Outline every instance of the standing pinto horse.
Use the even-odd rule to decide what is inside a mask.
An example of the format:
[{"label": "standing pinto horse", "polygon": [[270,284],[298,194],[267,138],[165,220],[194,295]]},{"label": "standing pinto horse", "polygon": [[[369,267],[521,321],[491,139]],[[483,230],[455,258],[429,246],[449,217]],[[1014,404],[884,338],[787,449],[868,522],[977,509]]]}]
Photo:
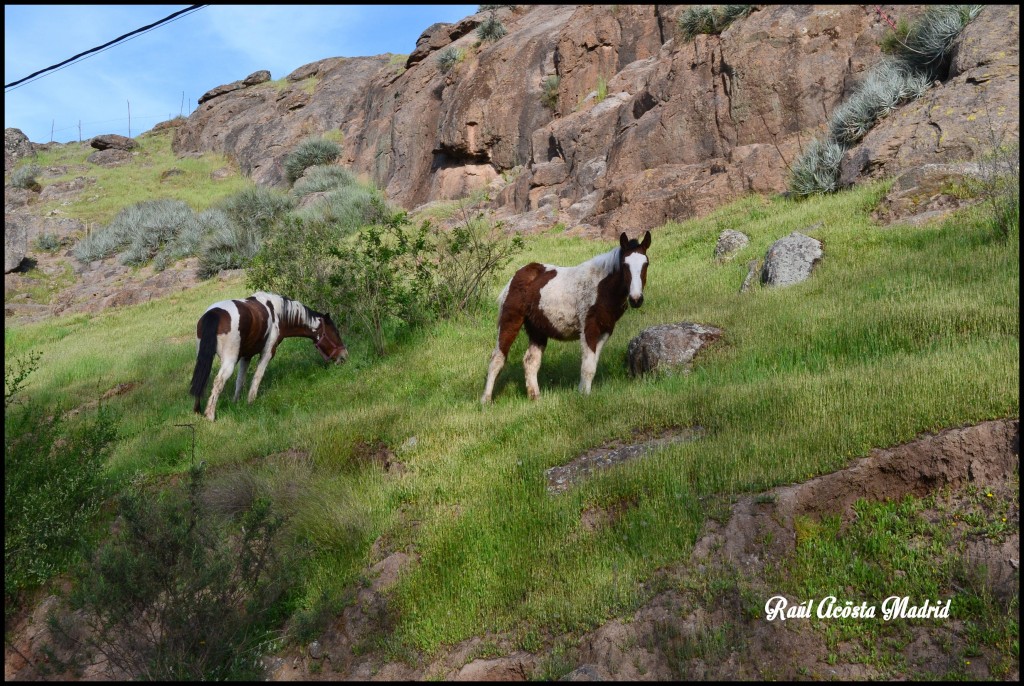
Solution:
[{"label": "standing pinto horse", "polygon": [[549,338],[566,341],[579,338],[582,349],[582,362],[579,392],[589,394],[601,350],[627,306],[638,307],[642,305],[648,262],[646,252],[652,242],[649,230],[641,243],[621,233],[620,246],[574,267],[565,267],[536,263],[531,263],[519,269],[499,296],[499,316],[497,345],[491,357],[482,403],[491,402],[494,383],[521,328],[525,326],[530,342],[523,359],[528,397],[536,400],[540,393],[537,378],[543,352]]},{"label": "standing pinto horse", "polygon": [[190,392],[195,398],[194,411],[201,413],[200,400],[211,372],[214,354],[221,358],[221,365],[213,384],[205,415],[211,421],[215,420],[216,403],[237,362],[238,370],[234,398],[237,403],[245,383],[249,361],[257,354],[261,356],[248,396],[248,402],[253,403],[266,368],[282,339],[290,337],[309,337],[327,362],[345,362],[348,352],[331,317],[314,311],[299,302],[269,292],[258,292],[244,300],[228,300],[216,302],[209,307],[197,323],[197,359],[192,379]]}]

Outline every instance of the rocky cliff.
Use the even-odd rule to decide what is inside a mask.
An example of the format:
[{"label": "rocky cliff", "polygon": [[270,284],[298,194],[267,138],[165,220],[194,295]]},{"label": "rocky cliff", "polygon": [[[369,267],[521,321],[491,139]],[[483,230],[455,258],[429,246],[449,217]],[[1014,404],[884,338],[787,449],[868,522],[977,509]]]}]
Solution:
[{"label": "rocky cliff", "polygon": [[[828,116],[881,56],[879,44],[890,29],[887,19],[913,21],[923,6],[880,6],[885,18],[871,6],[762,6],[721,33],[684,41],[675,21],[686,6],[641,5],[581,6],[503,6],[496,14],[509,33],[495,42],[480,42],[475,30],[487,13],[427,28],[408,58],[389,55],[360,58],[330,58],[301,67],[278,83],[253,78],[212,89],[178,132],[174,149],[180,154],[213,150],[228,153],[261,184],[284,184],[282,159],[303,138],[337,130],[343,135],[344,163],[372,179],[396,202],[410,209],[430,201],[455,199],[485,185],[494,189],[494,209],[517,229],[546,228],[559,221],[591,234],[635,232],[702,213],[743,193],[785,191],[788,166],[823,128]],[[989,131],[1017,134],[1019,113],[1019,7],[990,5],[961,35],[950,77],[877,125],[861,143],[845,154],[843,182],[897,172],[926,162],[966,160],[979,156],[991,143]],[[445,73],[436,57],[447,48],[461,49],[463,58]]]}]

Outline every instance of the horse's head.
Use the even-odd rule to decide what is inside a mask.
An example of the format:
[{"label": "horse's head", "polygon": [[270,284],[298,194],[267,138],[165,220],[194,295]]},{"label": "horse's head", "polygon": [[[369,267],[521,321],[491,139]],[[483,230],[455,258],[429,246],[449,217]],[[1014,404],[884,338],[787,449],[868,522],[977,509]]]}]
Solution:
[{"label": "horse's head", "polygon": [[649,261],[646,252],[651,243],[651,233],[647,231],[641,243],[635,239],[630,240],[624,231],[620,236],[620,269],[628,289],[628,301],[632,307],[637,308],[641,306],[644,298],[643,293],[646,282],[647,268]]},{"label": "horse's head", "polygon": [[348,351],[335,324],[331,319],[329,314],[325,314],[320,317],[320,321],[315,330],[315,346],[326,361],[338,363],[347,361]]}]

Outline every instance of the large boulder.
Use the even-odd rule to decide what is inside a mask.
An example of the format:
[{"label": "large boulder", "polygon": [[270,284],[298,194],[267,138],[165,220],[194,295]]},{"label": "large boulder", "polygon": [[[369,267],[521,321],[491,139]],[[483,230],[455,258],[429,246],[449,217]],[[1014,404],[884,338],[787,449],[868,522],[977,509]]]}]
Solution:
[{"label": "large boulder", "polygon": [[719,260],[727,259],[744,248],[749,242],[749,237],[739,231],[732,229],[725,229],[719,236],[714,251],[714,257]]},{"label": "large boulder", "polygon": [[93,137],[90,141],[90,146],[100,151],[107,150],[119,150],[128,151],[134,149],[138,144],[134,139],[115,134],[106,134]]},{"label": "large boulder", "polygon": [[17,161],[34,153],[34,147],[28,138],[20,129],[14,128],[6,128],[5,133],[4,156],[4,165],[5,171],[10,170]]},{"label": "large boulder", "polygon": [[969,189],[983,179],[983,170],[977,163],[963,162],[952,164],[926,164],[908,169],[898,176],[872,216],[876,220],[886,224],[900,221],[917,224],[942,218],[965,203],[974,201],[963,198],[962,190]]},{"label": "large boulder", "polygon": [[767,252],[761,278],[763,284],[769,286],[786,286],[799,283],[809,278],[814,267],[824,256],[821,242],[799,232],[795,231],[773,243]]},{"label": "large boulder", "polygon": [[5,237],[4,260],[5,274],[16,270],[21,264],[27,253],[28,241],[28,229],[32,219],[29,215],[17,213],[5,213]]},{"label": "large boulder", "polygon": [[117,166],[129,162],[132,158],[132,153],[126,150],[115,148],[98,150],[87,157],[86,161],[92,164],[103,166]]},{"label": "large boulder", "polygon": [[628,368],[631,375],[636,376],[657,370],[668,371],[681,369],[682,373],[688,373],[690,363],[696,354],[707,345],[719,339],[723,333],[721,329],[710,325],[688,322],[682,322],[674,324],[663,324],[648,328],[641,332],[629,342],[627,349]]}]

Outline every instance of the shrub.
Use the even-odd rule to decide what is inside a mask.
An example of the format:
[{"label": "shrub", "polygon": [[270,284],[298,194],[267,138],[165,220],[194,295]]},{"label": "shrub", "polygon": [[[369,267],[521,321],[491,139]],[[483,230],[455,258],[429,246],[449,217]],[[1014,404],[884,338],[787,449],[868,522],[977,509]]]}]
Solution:
[{"label": "shrub", "polygon": [[524,248],[522,237],[505,235],[501,222],[493,223],[487,220],[482,213],[473,218],[466,218],[464,223],[446,232],[439,232],[435,238],[436,272],[432,277],[435,285],[429,290],[433,293],[432,311],[444,318],[476,308],[481,303],[483,287]]},{"label": "shrub", "polygon": [[37,177],[42,173],[42,169],[37,165],[33,164],[29,164],[17,168],[12,174],[10,184],[15,187],[24,189],[39,190],[40,186]]},{"label": "shrub", "polygon": [[931,85],[931,80],[916,71],[902,59],[885,59],[873,67],[863,83],[850,97],[834,110],[829,122],[829,137],[847,148],[858,142],[874,125],[881,118],[892,112],[898,106],[921,96]]},{"label": "shrub", "polygon": [[463,61],[465,54],[464,50],[453,46],[449,46],[438,54],[437,60],[441,73],[447,74],[455,65]]},{"label": "shrub", "polygon": [[1019,166],[1019,140],[1005,142],[1006,130],[998,133],[990,125],[988,140],[990,151],[979,159],[981,178],[978,193],[988,211],[988,216],[997,236],[1004,240],[1008,239],[1015,230],[1019,232],[1019,197],[1020,193]]},{"label": "shrub", "polygon": [[[284,522],[265,499],[258,499],[237,518],[226,520],[215,516],[201,507],[203,464],[191,469],[187,492],[180,488],[158,495],[132,491],[119,499],[120,531],[94,553],[69,598],[86,626],[85,639],[77,646],[105,657],[110,667],[138,680],[191,680],[255,679],[263,676],[262,657],[269,649],[275,625],[281,623],[275,609],[292,579],[287,565],[282,565],[277,536]],[[53,622],[57,635],[72,644],[78,632],[62,621]]]},{"label": "shrub", "polygon": [[386,201],[376,190],[357,185],[341,187],[327,193],[316,202],[296,212],[301,218],[335,224],[341,235],[353,232],[363,225],[377,223],[387,217],[389,212]]},{"label": "shrub", "polygon": [[123,250],[122,263],[132,265],[143,265],[166,248],[168,254],[165,259],[175,254],[192,254],[198,242],[199,229],[195,214],[187,204],[179,200],[163,199],[140,202],[121,210],[109,224],[88,236],[77,244],[72,253],[83,263],[107,257]]},{"label": "shrub", "polygon": [[53,253],[59,250],[63,244],[63,240],[55,234],[49,233],[41,233],[35,241],[35,248],[39,251]]},{"label": "shrub", "polygon": [[791,192],[798,196],[806,196],[821,193],[833,192],[838,188],[839,167],[845,150],[840,144],[828,139],[815,139],[801,157],[792,166],[789,187]]},{"label": "shrub", "polygon": [[250,230],[257,235],[264,236],[277,221],[296,205],[294,199],[287,194],[271,188],[255,186],[228,197],[217,206],[225,213],[230,221],[241,228]]},{"label": "shrub", "polygon": [[705,34],[712,35],[719,34],[736,20],[750,14],[754,9],[754,5],[723,5],[721,6],[691,6],[679,16],[677,23],[682,33],[684,41],[692,40],[696,35]]},{"label": "shrub", "polygon": [[307,168],[316,165],[323,165],[332,163],[341,155],[341,149],[337,143],[323,138],[313,138],[302,142],[285,158],[284,167],[288,181],[293,184],[299,179]]},{"label": "shrub", "polygon": [[116,437],[112,417],[101,405],[95,418],[76,429],[66,429],[61,413],[27,403],[22,406],[15,402],[27,378],[37,367],[39,355],[31,355],[5,368],[5,608],[14,609],[23,592],[65,571],[78,554],[108,490],[103,468],[107,449]]},{"label": "shrub", "polygon": [[897,48],[900,55],[919,72],[930,80],[943,79],[948,75],[949,62],[953,44],[965,26],[978,15],[984,6],[980,5],[939,5],[931,7],[910,28],[905,38]]},{"label": "shrub", "polygon": [[258,251],[262,242],[272,229],[294,206],[294,199],[278,190],[256,186],[226,198],[219,206],[201,214],[198,221],[205,237],[197,251],[199,255],[199,273],[202,278],[208,278],[223,270],[247,267]]},{"label": "shrub", "polygon": [[343,167],[335,165],[315,165],[306,169],[305,173],[295,183],[291,192],[299,199],[311,193],[328,191],[356,184],[355,174]]},{"label": "shrub", "polygon": [[478,27],[476,32],[481,41],[496,41],[507,34],[507,31],[501,22],[496,17],[492,11],[491,13]]},{"label": "shrub", "polygon": [[558,105],[560,76],[554,75],[544,80],[542,84],[543,93],[542,96],[542,103],[552,111],[556,113]]},{"label": "shrub", "polygon": [[596,96],[595,101],[598,103],[602,102],[607,96],[608,88],[607,80],[603,76],[599,76],[597,81]]}]

